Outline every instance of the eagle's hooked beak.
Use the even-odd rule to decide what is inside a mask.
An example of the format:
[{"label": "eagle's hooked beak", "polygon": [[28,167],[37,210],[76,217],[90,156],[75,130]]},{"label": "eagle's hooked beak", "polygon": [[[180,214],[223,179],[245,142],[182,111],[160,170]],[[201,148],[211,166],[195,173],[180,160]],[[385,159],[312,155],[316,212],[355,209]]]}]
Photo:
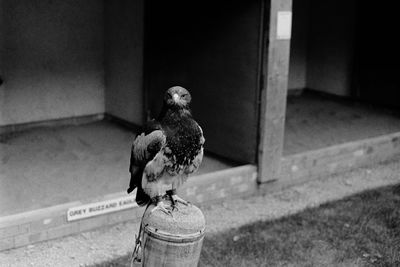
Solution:
[{"label": "eagle's hooked beak", "polygon": [[174,102],[178,102],[179,98],[179,95],[175,93],[174,95],[173,93],[173,98]]}]

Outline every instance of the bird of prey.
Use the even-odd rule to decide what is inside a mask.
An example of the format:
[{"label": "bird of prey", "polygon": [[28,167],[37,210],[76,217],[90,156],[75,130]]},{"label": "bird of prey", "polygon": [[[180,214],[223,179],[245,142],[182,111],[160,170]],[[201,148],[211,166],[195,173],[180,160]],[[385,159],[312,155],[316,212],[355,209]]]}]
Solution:
[{"label": "bird of prey", "polygon": [[149,122],[146,127],[144,132],[137,136],[132,145],[130,165],[131,180],[127,192],[130,193],[137,187],[136,201],[140,207],[149,203],[154,203],[155,207],[152,211],[159,209],[171,215],[171,210],[169,210],[162,200],[165,193],[170,197],[173,210],[177,202],[187,205],[189,203],[176,195],[176,189],[186,181],[189,175],[196,171],[199,167],[202,161],[203,155],[203,146],[205,141],[202,129],[193,118],[189,106],[191,99],[191,94],[184,88],[179,86],[175,86],[168,89],[164,95],[163,106],[158,118]]}]

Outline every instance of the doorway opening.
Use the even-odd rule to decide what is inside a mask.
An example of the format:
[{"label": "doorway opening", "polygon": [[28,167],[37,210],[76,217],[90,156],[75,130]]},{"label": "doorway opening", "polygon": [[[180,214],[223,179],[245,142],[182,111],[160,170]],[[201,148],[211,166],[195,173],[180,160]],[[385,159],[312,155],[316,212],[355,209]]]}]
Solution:
[{"label": "doorway opening", "polygon": [[[379,12],[373,7],[369,7],[356,1],[324,1],[324,3],[315,0],[299,1],[294,0],[293,5],[293,31],[291,45],[291,55],[285,131],[284,156],[288,156],[366,139],[373,138],[400,132],[399,99],[400,86],[396,78],[397,67],[393,63],[398,58],[399,52],[395,48],[397,43],[386,46],[393,41],[380,39],[371,40],[371,33],[383,28],[388,33],[399,25],[390,20],[393,16],[389,16],[384,12]],[[373,23],[375,28],[370,28]],[[369,18],[375,17],[373,21]]]}]

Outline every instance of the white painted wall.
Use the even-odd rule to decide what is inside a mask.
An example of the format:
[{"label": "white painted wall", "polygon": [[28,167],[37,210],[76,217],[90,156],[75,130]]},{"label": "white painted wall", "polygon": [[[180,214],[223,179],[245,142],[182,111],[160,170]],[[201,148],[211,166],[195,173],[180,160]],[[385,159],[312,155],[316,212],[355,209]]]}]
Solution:
[{"label": "white painted wall", "polygon": [[0,63],[0,75],[5,82],[0,88],[0,125],[16,124],[21,123],[100,113],[104,112],[104,69],[103,65],[104,51],[104,10],[103,1],[93,0],[55,0],[51,1],[33,0],[0,0]]}]

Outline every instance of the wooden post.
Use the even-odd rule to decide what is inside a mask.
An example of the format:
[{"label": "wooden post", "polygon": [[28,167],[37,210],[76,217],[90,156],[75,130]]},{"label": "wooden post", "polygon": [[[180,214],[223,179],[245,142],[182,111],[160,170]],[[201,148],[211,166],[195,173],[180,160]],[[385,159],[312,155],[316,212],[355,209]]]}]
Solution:
[{"label": "wooden post", "polygon": [[199,261],[205,230],[205,219],[203,214],[200,209],[193,205],[187,205],[179,204],[177,210],[172,211],[172,216],[165,213],[160,210],[151,211],[154,207],[154,205],[149,206],[146,210],[143,216],[142,223],[141,249],[142,253],[141,258],[141,266],[150,267],[166,266],[167,267],[196,267]]},{"label": "wooden post", "polygon": [[276,179],[279,173],[283,147],[284,137],[284,128],[286,108],[286,103],[288,76],[290,47],[292,0],[264,0],[264,11],[262,16],[269,18],[269,27],[267,19],[263,19],[264,24],[262,33],[263,44],[261,64],[262,73],[261,82],[261,106],[258,162],[259,172],[258,182],[261,183]]}]

